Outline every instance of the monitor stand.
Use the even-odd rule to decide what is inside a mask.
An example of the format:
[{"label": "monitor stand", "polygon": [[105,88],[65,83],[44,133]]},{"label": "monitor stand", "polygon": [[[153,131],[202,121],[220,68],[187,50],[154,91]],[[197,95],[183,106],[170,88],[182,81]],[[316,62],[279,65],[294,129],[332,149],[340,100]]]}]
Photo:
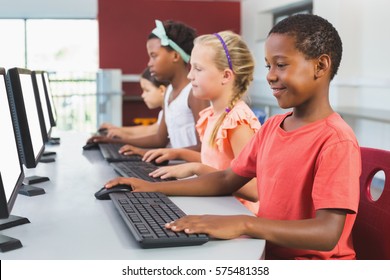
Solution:
[{"label": "monitor stand", "polygon": [[22,185],[20,188],[18,193],[22,195],[31,196],[35,196],[45,194],[45,190],[42,188],[34,186],[31,185],[34,184],[47,181],[50,179],[48,177],[36,176],[35,175],[33,176],[25,177]]},{"label": "monitor stand", "polygon": [[60,143],[60,138],[58,137],[50,137],[47,142],[48,144],[53,145],[59,145]]},{"label": "monitor stand", "polygon": [[45,194],[45,190],[42,188],[29,185],[25,185],[23,184],[20,188],[18,194],[19,194],[27,196],[35,196]]},{"label": "monitor stand", "polygon": [[11,214],[8,218],[4,219],[0,219],[0,230],[3,230],[17,226],[29,223],[31,222],[28,219],[28,218],[12,215]]},{"label": "monitor stand", "polygon": [[54,151],[44,151],[42,154],[42,156],[39,161],[39,162],[46,163],[55,162],[55,158],[49,156],[55,156],[56,154],[56,152]]},{"label": "monitor stand", "polygon": [[[22,247],[22,243],[17,239],[8,236],[2,235],[0,235],[0,252],[5,252],[17,249]],[[0,219],[0,230],[8,229],[9,228],[20,225],[25,224],[31,222],[27,219],[28,218],[11,215],[6,219]]]},{"label": "monitor stand", "polygon": [[43,152],[42,156],[49,156],[56,155],[56,152],[54,151],[46,151],[44,152]]},{"label": "monitor stand", "polygon": [[47,177],[43,176],[39,176],[33,175],[34,176],[25,177],[23,181],[23,184],[27,185],[39,183],[51,180]]},{"label": "monitor stand", "polygon": [[23,247],[22,243],[17,239],[3,235],[0,235],[0,252],[6,252],[17,249]]},{"label": "monitor stand", "polygon": [[48,163],[55,162],[55,159],[50,157],[41,157],[39,161],[40,162],[44,163]]}]

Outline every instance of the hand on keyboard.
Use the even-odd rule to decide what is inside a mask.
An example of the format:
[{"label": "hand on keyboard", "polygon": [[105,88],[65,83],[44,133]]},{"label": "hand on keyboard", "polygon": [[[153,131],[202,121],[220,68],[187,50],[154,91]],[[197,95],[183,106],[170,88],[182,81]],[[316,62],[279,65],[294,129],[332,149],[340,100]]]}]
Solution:
[{"label": "hand on keyboard", "polygon": [[143,156],[146,152],[148,150],[140,148],[128,144],[123,146],[119,149],[119,153],[126,155],[138,155]]},{"label": "hand on keyboard", "polygon": [[170,223],[166,223],[166,228],[170,229],[176,232],[180,232],[183,231],[188,234],[195,234],[203,233],[216,238],[221,239],[233,239],[245,234],[245,225],[246,219],[257,219],[254,217],[244,215],[230,216],[208,215],[188,215]]},{"label": "hand on keyboard", "polygon": [[163,179],[170,178],[184,178],[192,176],[196,174],[195,172],[196,168],[200,163],[186,163],[182,164],[174,165],[171,166],[161,167],[151,172],[149,175],[153,177],[158,177]]},{"label": "hand on keyboard", "polygon": [[93,142],[96,143],[121,143],[120,139],[115,139],[109,138],[105,136],[95,136],[97,135],[93,136],[87,140],[87,143]]},{"label": "hand on keyboard", "polygon": [[178,149],[166,148],[161,148],[159,149],[152,149],[148,151],[144,154],[143,159],[144,161],[149,162],[155,161],[157,164],[161,162],[178,159],[180,157],[177,153]]}]

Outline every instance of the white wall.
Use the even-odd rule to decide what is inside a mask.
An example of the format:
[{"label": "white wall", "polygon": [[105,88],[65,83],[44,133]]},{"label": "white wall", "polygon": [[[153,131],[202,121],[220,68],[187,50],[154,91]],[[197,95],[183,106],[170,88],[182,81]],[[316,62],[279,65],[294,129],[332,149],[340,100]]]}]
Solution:
[{"label": "white wall", "polygon": [[69,18],[76,19],[80,18],[85,19],[96,19],[97,15],[97,0],[0,0],[0,18],[60,18],[64,19]]},{"label": "white wall", "polygon": [[[386,110],[390,118],[390,70],[389,66],[390,60],[388,52],[390,48],[390,26],[387,22],[388,13],[390,9],[390,2],[383,0],[313,0],[313,13],[323,17],[330,21],[338,30],[343,42],[343,56],[339,72],[332,84],[331,93],[331,104],[336,108],[343,106],[381,110]],[[250,93],[254,101],[264,99],[273,99],[268,86],[265,81],[266,71],[264,67],[264,38],[271,25],[271,14],[276,10],[287,6],[291,6],[307,1],[287,0],[242,0],[242,34],[244,38],[254,52],[257,65],[255,74],[256,79],[251,88]],[[360,145],[386,149],[390,150],[390,124],[362,119],[346,119],[354,130],[358,138]]]}]

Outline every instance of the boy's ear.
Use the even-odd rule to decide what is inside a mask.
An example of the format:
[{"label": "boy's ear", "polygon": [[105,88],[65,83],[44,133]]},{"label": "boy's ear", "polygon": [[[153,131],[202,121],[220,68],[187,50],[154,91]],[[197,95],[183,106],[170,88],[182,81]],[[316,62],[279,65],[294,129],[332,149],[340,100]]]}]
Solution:
[{"label": "boy's ear", "polygon": [[323,54],[317,60],[315,67],[315,77],[313,78],[317,79],[327,74],[327,73],[329,74],[331,66],[331,60],[329,55]]}]

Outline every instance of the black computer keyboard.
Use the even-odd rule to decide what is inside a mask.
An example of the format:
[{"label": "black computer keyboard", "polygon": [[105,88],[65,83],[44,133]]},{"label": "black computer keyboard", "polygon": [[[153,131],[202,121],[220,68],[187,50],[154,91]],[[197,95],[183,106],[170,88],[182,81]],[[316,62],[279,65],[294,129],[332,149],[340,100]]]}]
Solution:
[{"label": "black computer keyboard", "polygon": [[150,173],[158,168],[159,167],[149,162],[144,162],[142,161],[138,162],[132,161],[128,161],[126,162],[112,162],[111,165],[114,169],[120,176],[127,177],[134,177],[142,179],[147,181],[154,182],[158,182],[175,180],[177,179],[173,178],[162,179],[158,177],[154,178],[154,177],[149,176]]},{"label": "black computer keyboard", "polygon": [[175,220],[186,215],[183,211],[164,194],[155,192],[127,192],[123,193],[110,193],[110,197],[120,214],[136,240],[142,248],[152,248],[182,246],[199,245],[206,243],[209,239],[206,234],[187,234],[183,232],[174,232],[165,228],[165,224]]},{"label": "black computer keyboard", "polygon": [[131,161],[141,161],[142,159],[143,158],[139,155],[125,155],[121,154],[117,151],[125,144],[115,143],[99,143],[99,147],[102,155],[108,162],[112,162]]}]

